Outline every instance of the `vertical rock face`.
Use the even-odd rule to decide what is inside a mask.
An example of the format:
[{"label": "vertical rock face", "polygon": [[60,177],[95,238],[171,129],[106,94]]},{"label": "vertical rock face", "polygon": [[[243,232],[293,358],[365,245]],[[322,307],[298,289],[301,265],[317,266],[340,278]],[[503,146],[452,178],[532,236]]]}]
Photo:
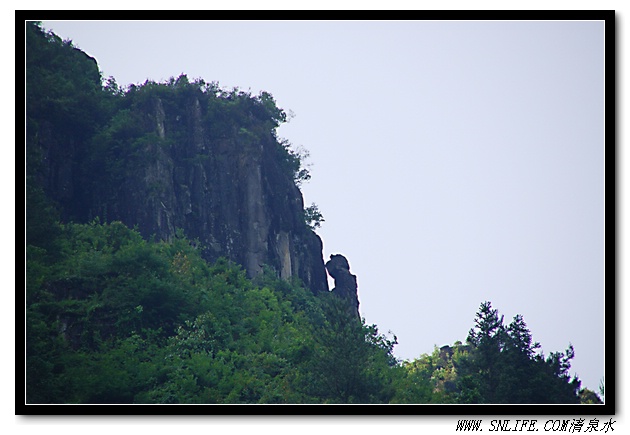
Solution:
[{"label": "vertical rock face", "polygon": [[350,267],[347,259],[342,255],[335,255],[333,254],[325,265],[328,272],[335,281],[335,286],[332,290],[332,293],[348,302],[349,311],[350,311],[360,319],[358,294],[357,293],[358,288],[357,283],[356,276],[350,273]]},{"label": "vertical rock face", "polygon": [[116,86],[103,89],[96,60],[32,26],[27,26],[27,166],[29,177],[58,205],[63,221],[86,222],[98,217],[103,222],[120,221],[139,230],[146,237],[168,240],[178,235],[180,229],[190,240],[198,239],[205,258],[211,261],[223,256],[242,265],[251,278],[262,272],[264,264],[270,266],[284,279],[298,277],[315,293],[328,290],[321,240],[306,224],[302,194],[295,183],[296,159],[275,135],[275,130],[287,117],[266,92],[255,98],[248,93],[223,91],[202,81],[191,82],[183,75],[167,84],[147,83],[120,92]]},{"label": "vertical rock face", "polygon": [[[103,186],[96,184],[90,191],[88,218],[98,217],[106,221],[119,220],[129,226],[136,226],[144,236],[167,240],[175,237],[179,228],[189,239],[198,239],[203,250],[203,256],[210,261],[225,257],[242,265],[250,278],[261,273],[264,265],[271,266],[284,279],[299,277],[314,293],[328,291],[321,239],[305,224],[303,198],[291,175],[282,168],[278,156],[278,144],[271,132],[253,134],[243,127],[236,135],[213,138],[206,132],[200,102],[195,98],[189,99],[185,107],[166,112],[162,99],[156,98],[146,105],[146,109],[135,114],[144,138],[133,154],[121,160],[123,167],[118,184]],[[47,186],[55,199],[72,202],[72,186],[70,181]],[[65,180],[63,165],[52,180]],[[102,179],[109,180],[114,176],[106,172]],[[42,149],[50,148],[44,142]]]},{"label": "vertical rock face", "polygon": [[[273,267],[282,278],[298,277],[315,292],[328,291],[321,239],[305,224],[303,198],[293,179],[282,169],[278,160],[278,144],[272,134],[254,135],[243,127],[236,135],[224,138],[210,138],[205,129],[199,100],[193,98],[182,112],[165,113],[163,102],[159,98],[153,101],[148,112],[141,115],[147,121],[147,127],[155,132],[155,141],[147,141],[142,148],[142,165],[136,167],[136,172],[128,175],[115,200],[103,203],[97,200],[92,214],[102,215],[107,209],[107,220],[120,220],[129,225],[136,225],[144,236],[154,236],[167,240],[175,236],[177,229],[182,229],[187,237],[198,240],[203,248],[203,255],[209,260],[226,257],[244,266],[250,278],[262,272],[264,264]],[[178,135],[175,139],[169,134],[175,130]]]}]

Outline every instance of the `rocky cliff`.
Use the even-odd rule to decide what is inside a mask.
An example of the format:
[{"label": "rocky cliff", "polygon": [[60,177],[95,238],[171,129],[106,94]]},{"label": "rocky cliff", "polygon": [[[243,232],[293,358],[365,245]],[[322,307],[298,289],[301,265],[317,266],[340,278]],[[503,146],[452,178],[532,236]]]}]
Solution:
[{"label": "rocky cliff", "polygon": [[150,82],[121,91],[111,78],[103,87],[95,60],[51,34],[45,34],[35,26],[27,26],[27,191],[36,185],[57,205],[63,220],[82,222],[98,218],[103,222],[119,221],[136,228],[146,237],[168,240],[181,234],[196,241],[209,262],[223,256],[242,265],[252,278],[269,265],[281,278],[299,277],[314,293],[328,291],[321,241],[306,221],[303,197],[297,185],[301,173],[300,160],[287,143],[276,136],[276,128],[287,119],[270,94],[264,92],[256,96],[237,90],[226,91],[200,80],[190,82],[185,75],[166,83]]},{"label": "rocky cliff", "polygon": [[[233,128],[227,134],[213,136],[211,122],[200,100],[205,95],[192,93],[186,97],[150,96],[140,104],[133,104],[124,115],[133,120],[134,133],[123,139],[124,150],[116,150],[116,135],[127,134],[117,126],[101,135],[107,153],[93,155],[86,163],[95,177],[87,187],[56,189],[49,187],[60,200],[66,200],[76,190],[83,191],[90,219],[97,216],[108,221],[119,220],[130,226],[136,226],[144,236],[167,240],[175,237],[180,229],[189,239],[198,239],[205,258],[211,261],[223,256],[243,265],[250,277],[258,275],[265,265],[271,266],[283,278],[299,277],[313,292],[328,291],[320,238],[305,223],[303,198],[291,174],[282,164],[283,151],[272,131],[254,119]],[[49,179],[61,179],[63,174],[54,174]],[[112,150],[121,154],[116,157],[111,155]],[[49,149],[46,143],[41,143],[43,148]]]},{"label": "rocky cliff", "polygon": [[[283,167],[283,151],[272,130],[250,112],[246,112],[247,122],[231,126],[225,134],[217,134],[212,123],[216,118],[208,115],[210,101],[201,94],[192,93],[183,98],[152,97],[143,105],[135,106],[136,116],[142,123],[142,140],[135,151],[137,161],[132,170],[125,174],[115,197],[97,194],[92,200],[91,214],[137,226],[145,236],[154,235],[161,239],[171,239],[180,228],[188,238],[199,239],[205,257],[210,260],[224,256],[244,266],[250,278],[259,275],[265,265],[272,266],[282,278],[300,277],[314,292],[328,291],[320,238],[305,224],[303,198],[290,172]],[[251,100],[253,110],[257,105],[256,100]]]}]

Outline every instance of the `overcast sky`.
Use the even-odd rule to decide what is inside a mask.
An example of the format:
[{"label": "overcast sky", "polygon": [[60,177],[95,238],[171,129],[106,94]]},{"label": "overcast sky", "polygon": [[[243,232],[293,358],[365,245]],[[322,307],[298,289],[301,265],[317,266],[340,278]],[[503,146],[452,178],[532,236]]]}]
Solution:
[{"label": "overcast sky", "polygon": [[113,76],[120,85],[167,80],[182,73],[230,88],[271,92],[280,107],[296,115],[278,130],[280,136],[309,150],[312,179],[302,187],[306,204],[317,203],[326,221],[318,231],[324,242],[324,259],[337,252],[346,256],[358,280],[361,315],[385,333],[390,330],[398,336],[397,357],[410,360],[439,346],[465,340],[480,304],[489,300],[509,324],[514,315],[521,313],[546,355],[574,344],[576,354],[572,369],[589,389],[597,390],[604,371],[604,22],[587,21],[324,21],[76,22],[45,21],[43,25],[95,57],[104,76]]}]

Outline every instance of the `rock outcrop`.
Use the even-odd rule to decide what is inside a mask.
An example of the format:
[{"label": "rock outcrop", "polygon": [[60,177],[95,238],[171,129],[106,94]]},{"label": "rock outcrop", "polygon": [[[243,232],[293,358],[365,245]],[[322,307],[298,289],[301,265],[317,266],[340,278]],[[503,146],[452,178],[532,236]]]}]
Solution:
[{"label": "rock outcrop", "polygon": [[328,272],[335,282],[335,287],[332,289],[332,293],[348,302],[349,311],[360,319],[358,294],[357,292],[358,288],[357,283],[356,276],[350,273],[350,267],[347,259],[343,255],[337,254],[333,254],[325,265]]},{"label": "rock outcrop", "polygon": [[[275,129],[286,118],[268,93],[255,97],[243,92],[225,92],[196,83],[189,83],[185,75],[167,84],[146,83],[119,94],[102,97],[96,64],[93,59],[79,57],[76,83],[83,83],[83,68],[90,71],[91,80],[67,99],[62,88],[57,90],[59,103],[69,100],[64,111],[45,110],[38,102],[51,100],[48,89],[30,85],[55,72],[63,76],[66,71],[49,71],[56,67],[34,56],[29,61],[29,71],[35,71],[28,81],[28,105],[29,169],[39,181],[44,191],[57,205],[64,221],[86,222],[98,217],[101,222],[121,221],[128,226],[137,228],[144,237],[169,240],[181,233],[191,240],[198,239],[204,258],[210,261],[225,257],[243,266],[250,278],[259,275],[268,265],[283,279],[299,278],[315,293],[329,291],[320,239],[306,223],[303,197],[295,182],[299,161],[276,135]],[[86,117],[88,106],[94,109],[94,116]]]},{"label": "rock outcrop", "polygon": [[[302,194],[292,178],[281,166],[278,156],[278,143],[270,131],[263,134],[259,131],[253,132],[258,126],[254,123],[240,128],[237,134],[214,139],[207,131],[199,99],[192,97],[180,111],[168,114],[161,99],[154,99],[149,110],[141,115],[147,122],[147,130],[155,132],[155,140],[143,144],[142,155],[149,157],[130,175],[114,201],[103,202],[95,201],[94,215],[107,214],[108,220],[120,220],[129,225],[137,225],[142,234],[168,240],[176,235],[177,229],[182,229],[187,238],[199,240],[205,258],[211,261],[223,256],[242,265],[250,278],[260,274],[265,265],[272,266],[281,278],[299,277],[314,293],[328,291],[320,238],[305,224]],[[177,130],[178,138],[168,134]]]}]

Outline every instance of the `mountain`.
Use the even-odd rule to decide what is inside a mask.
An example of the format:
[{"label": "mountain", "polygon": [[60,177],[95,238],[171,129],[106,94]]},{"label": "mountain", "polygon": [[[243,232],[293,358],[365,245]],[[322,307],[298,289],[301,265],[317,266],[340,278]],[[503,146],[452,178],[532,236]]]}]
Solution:
[{"label": "mountain", "polygon": [[322,253],[322,241],[309,225],[302,194],[297,185],[308,174],[300,165],[300,157],[286,141],[276,136],[276,129],[287,117],[268,92],[256,96],[237,90],[224,91],[201,80],[192,82],[184,75],[163,84],[148,82],[121,92],[111,79],[103,92],[97,62],[69,44],[53,43],[55,35],[45,34],[31,25],[28,29],[27,74],[27,145],[30,149],[29,169],[49,199],[58,206],[63,220],[86,223],[98,217],[101,222],[120,221],[130,227],[136,227],[144,237],[170,241],[180,233],[198,242],[204,258],[211,261],[224,257],[242,265],[250,278],[259,275],[265,266],[272,267],[283,280],[297,277],[315,293],[329,291]]},{"label": "mountain", "polygon": [[[482,304],[465,345],[446,346],[411,362],[400,362],[392,355],[397,336],[390,338],[360,317],[356,280],[344,255],[335,254],[324,264],[321,240],[314,231],[323,220],[316,205],[305,207],[299,185],[311,176],[302,164],[303,155],[275,133],[287,116],[267,91],[256,95],[181,75],[164,83],[149,82],[121,89],[113,78],[102,79],[96,60],[34,22],[26,22],[26,165],[25,400],[25,404],[161,403],[290,403],[342,404],[355,403],[599,403],[596,393],[580,389],[580,379],[568,375],[574,347],[543,357],[520,315],[507,326],[489,302]],[[335,280],[334,289],[328,289],[327,273]]]}]

